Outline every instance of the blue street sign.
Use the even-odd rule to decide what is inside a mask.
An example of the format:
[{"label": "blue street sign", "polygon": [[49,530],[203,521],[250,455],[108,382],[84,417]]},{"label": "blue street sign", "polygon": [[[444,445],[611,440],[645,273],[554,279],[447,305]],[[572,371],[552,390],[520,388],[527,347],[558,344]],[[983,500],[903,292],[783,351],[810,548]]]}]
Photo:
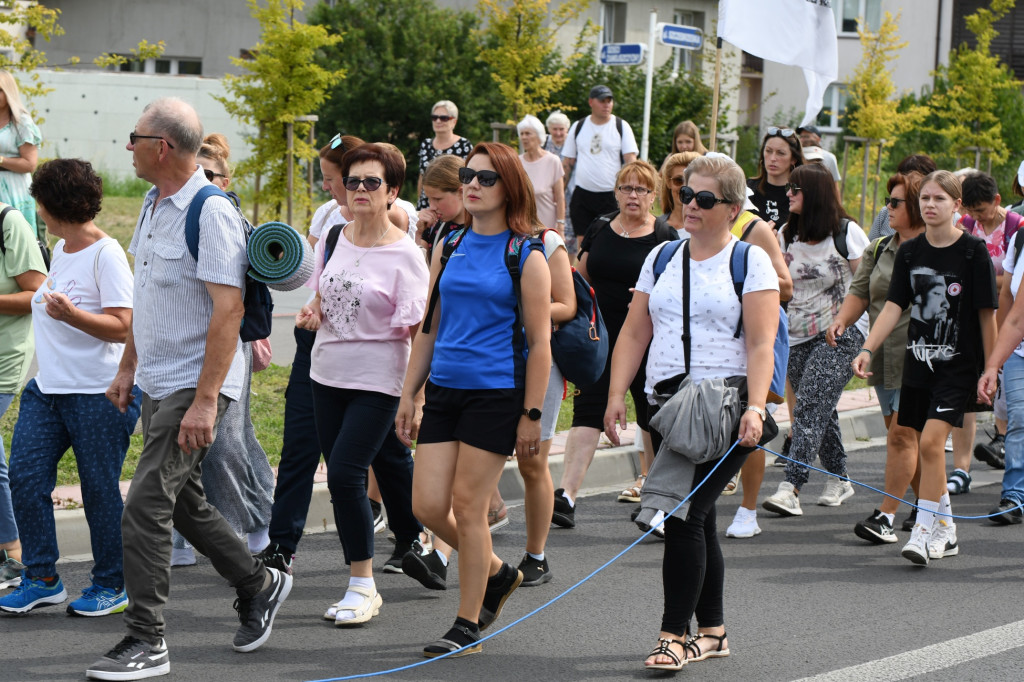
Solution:
[{"label": "blue street sign", "polygon": [[693,50],[700,49],[703,43],[703,35],[701,30],[697,28],[689,26],[669,24],[662,22],[657,25],[657,35],[659,42],[663,45],[677,48]]},{"label": "blue street sign", "polygon": [[600,62],[605,65],[638,65],[643,63],[646,47],[640,43],[609,43],[601,46],[600,57]]}]

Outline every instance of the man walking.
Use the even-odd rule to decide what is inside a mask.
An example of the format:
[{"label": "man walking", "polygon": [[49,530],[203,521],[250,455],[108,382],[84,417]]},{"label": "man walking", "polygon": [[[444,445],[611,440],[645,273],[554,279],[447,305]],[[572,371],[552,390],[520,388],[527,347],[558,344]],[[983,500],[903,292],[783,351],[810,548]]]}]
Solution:
[{"label": "man walking", "polygon": [[89,678],[104,680],[136,680],[169,673],[169,656],[164,640],[164,608],[169,592],[172,524],[237,591],[236,609],[241,623],[232,643],[237,652],[251,652],[268,639],[276,612],[291,590],[292,576],[264,566],[250,555],[247,547],[218,512],[207,503],[200,480],[200,465],[215,437],[217,426],[230,401],[239,399],[245,366],[238,331],[243,314],[242,291],[247,264],[244,228],[232,203],[221,197],[210,197],[201,208],[198,259],[193,259],[186,248],[185,219],[191,200],[207,181],[195,158],[204,134],[195,109],[181,100],[166,97],[148,104],[130,136],[129,149],[137,176],[155,185],[147,194],[129,250],[135,257],[134,316],[119,369],[106,395],[124,411],[136,382],[143,391],[143,450],[126,500],[122,520],[125,584],[129,605],[124,612],[128,635],[86,672]]},{"label": "man walking", "polygon": [[592,114],[574,123],[570,128],[562,152],[564,170],[567,178],[575,167],[576,188],[573,193],[570,205],[570,218],[576,235],[577,245],[581,243],[591,224],[597,217],[617,211],[618,206],[614,194],[616,177],[622,166],[637,160],[638,146],[629,124],[613,114],[614,100],[611,89],[604,85],[592,87],[588,101]]}]

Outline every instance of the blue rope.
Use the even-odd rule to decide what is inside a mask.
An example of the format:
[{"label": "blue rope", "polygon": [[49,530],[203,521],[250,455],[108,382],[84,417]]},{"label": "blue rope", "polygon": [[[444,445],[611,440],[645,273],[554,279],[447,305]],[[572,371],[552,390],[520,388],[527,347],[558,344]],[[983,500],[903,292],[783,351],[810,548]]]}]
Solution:
[{"label": "blue rope", "polygon": [[[900,497],[891,494],[867,484],[803,463],[759,445],[758,448],[797,465],[805,467],[814,471],[838,478],[873,491],[919,510],[928,511],[916,504],[908,502]],[[987,519],[1002,515],[1007,512],[1016,509],[1024,509],[1024,502],[1012,508],[999,513],[975,516],[967,516],[942,513],[938,511],[931,512],[935,515],[964,520],[978,520]]]},{"label": "blue rope", "polygon": [[[633,542],[609,560],[563,592],[525,615],[494,632],[480,639],[479,644],[489,640],[519,624],[555,603],[581,586],[620,558],[652,533],[656,527],[652,527]],[[396,668],[373,672],[311,681],[309,682],[337,682],[381,676],[417,668],[451,656],[460,650],[456,650],[446,654]],[[719,460],[704,479],[674,508],[667,514],[666,518],[672,515],[677,511],[703,486],[741,441],[737,440]]]}]

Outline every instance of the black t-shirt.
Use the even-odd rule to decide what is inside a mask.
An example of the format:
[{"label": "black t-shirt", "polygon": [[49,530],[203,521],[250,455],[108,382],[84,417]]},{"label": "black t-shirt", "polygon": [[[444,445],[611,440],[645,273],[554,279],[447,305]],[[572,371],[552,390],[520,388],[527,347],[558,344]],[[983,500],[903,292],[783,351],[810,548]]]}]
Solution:
[{"label": "black t-shirt", "polygon": [[761,193],[758,187],[759,181],[754,178],[747,181],[747,185],[754,192],[750,199],[756,208],[761,218],[766,221],[774,221],[776,229],[780,228],[789,220],[789,202],[786,192],[785,186],[773,185],[765,181],[766,192]]},{"label": "black t-shirt", "polygon": [[897,253],[887,298],[904,309],[911,308],[903,381],[905,385],[920,388],[930,388],[939,383],[971,388],[977,382],[984,359],[978,310],[997,308],[998,300],[993,266],[984,240],[965,234],[950,246],[939,248],[932,246],[923,235],[901,245]]}]

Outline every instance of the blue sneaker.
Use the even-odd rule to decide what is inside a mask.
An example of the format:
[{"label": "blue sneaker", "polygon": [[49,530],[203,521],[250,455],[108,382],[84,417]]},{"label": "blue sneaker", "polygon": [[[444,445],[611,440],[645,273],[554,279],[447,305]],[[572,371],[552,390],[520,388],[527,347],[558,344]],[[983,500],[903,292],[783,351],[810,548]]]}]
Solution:
[{"label": "blue sneaker", "polygon": [[68,595],[60,579],[52,586],[48,586],[43,580],[25,576],[20,585],[11,593],[0,599],[0,611],[11,613],[25,613],[38,607],[42,606],[59,604],[65,601]]},{"label": "blue sneaker", "polygon": [[128,599],[123,589],[117,590],[100,586],[95,584],[82,591],[82,596],[69,604],[67,608],[68,615],[74,615],[91,617],[119,613],[123,612],[128,604]]}]

